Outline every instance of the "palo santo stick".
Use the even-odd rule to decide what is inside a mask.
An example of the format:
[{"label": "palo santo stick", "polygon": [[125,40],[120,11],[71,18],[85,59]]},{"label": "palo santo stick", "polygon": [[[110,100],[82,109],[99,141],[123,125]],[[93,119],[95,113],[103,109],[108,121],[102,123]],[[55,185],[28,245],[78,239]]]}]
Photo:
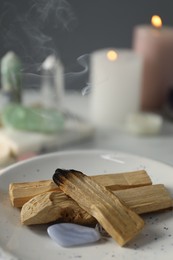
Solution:
[{"label": "palo santo stick", "polygon": [[[92,179],[101,185],[102,185],[112,190],[124,189],[126,188],[142,186],[147,185],[151,185],[152,183],[150,178],[145,170],[140,170],[138,171],[130,172],[114,174],[110,174],[91,176]],[[31,182],[15,183],[11,183],[9,186],[9,192],[11,203],[14,207],[21,207],[29,200],[33,197],[40,194],[48,191],[59,190],[59,189],[55,183],[51,180],[42,180],[44,181]]]},{"label": "palo santo stick", "polygon": [[22,207],[24,203],[25,203],[33,197],[45,192],[49,191],[58,190],[56,185],[50,180],[40,180],[42,181],[30,182],[12,183],[9,186],[9,193],[11,204],[15,207]]},{"label": "palo santo stick", "polygon": [[[95,218],[93,217],[84,210],[72,199],[60,191],[52,191],[42,194],[38,195],[29,201],[22,207],[21,214],[21,222],[26,225],[43,224],[52,222],[57,221],[70,222],[78,224],[87,225],[94,225],[96,222]],[[165,186],[161,184],[152,185],[116,191],[113,192],[116,196],[137,213],[140,214],[147,213],[170,208],[173,207],[173,201],[170,195]]]},{"label": "palo santo stick", "polygon": [[166,209],[171,208],[173,207],[173,200],[171,196],[168,191],[163,184],[155,184],[157,185],[153,185],[141,187],[130,189],[119,191],[115,191],[116,196],[120,198],[127,205],[138,214],[148,213]]},{"label": "palo santo stick", "polygon": [[56,221],[76,223],[76,224],[87,225],[92,225],[97,222],[96,221],[95,219],[84,210],[81,208],[79,206],[75,201],[66,195],[61,191],[51,191],[36,196],[34,197],[26,203],[24,204],[21,210],[21,220],[22,224],[27,225],[40,224],[44,224]]},{"label": "palo santo stick", "polygon": [[124,245],[134,237],[137,235],[144,225],[144,221],[133,211],[129,208],[123,203],[111,192],[104,187],[98,184],[89,177],[80,172],[73,170],[67,170],[57,169],[53,177],[54,181],[64,193],[68,195],[78,203],[81,208],[82,208],[95,218],[101,225],[112,237],[115,240],[122,246]]}]

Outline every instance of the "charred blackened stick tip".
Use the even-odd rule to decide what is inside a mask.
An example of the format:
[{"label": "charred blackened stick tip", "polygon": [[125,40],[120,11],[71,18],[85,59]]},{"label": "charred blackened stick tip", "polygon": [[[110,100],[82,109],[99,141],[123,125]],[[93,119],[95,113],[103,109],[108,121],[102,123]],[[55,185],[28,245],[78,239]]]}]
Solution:
[{"label": "charred blackened stick tip", "polygon": [[61,183],[62,176],[68,175],[66,174],[70,171],[69,170],[59,169],[60,168],[56,169],[54,174],[53,174],[52,178],[55,184],[57,184],[59,186]]},{"label": "charred blackened stick tip", "polygon": [[67,178],[70,177],[71,174],[77,175],[81,174],[79,175],[83,175],[83,173],[79,171],[72,169],[65,169],[57,168],[55,171],[55,172],[52,178],[55,183],[55,184],[59,185],[63,182],[62,180],[63,178]]}]

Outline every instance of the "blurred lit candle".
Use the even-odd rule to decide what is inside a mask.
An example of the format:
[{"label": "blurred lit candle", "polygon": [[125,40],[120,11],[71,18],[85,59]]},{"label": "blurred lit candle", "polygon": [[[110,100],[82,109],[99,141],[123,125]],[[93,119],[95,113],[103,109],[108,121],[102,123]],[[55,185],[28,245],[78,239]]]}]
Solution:
[{"label": "blurred lit candle", "polygon": [[144,58],[144,69],[142,79],[142,110],[154,110],[161,109],[164,104],[165,103],[169,88],[173,85],[173,28],[164,26],[162,26],[162,21],[160,17],[155,14],[151,19],[151,25],[139,25],[134,28],[133,46],[134,50]]},{"label": "blurred lit candle", "polygon": [[140,106],[140,96],[141,80],[142,62],[140,57],[134,52],[130,50],[103,49],[95,52],[91,55],[90,66],[90,71],[91,93],[90,99],[91,111],[91,119],[95,126],[103,128],[113,128],[122,125],[125,121],[129,113],[132,113],[138,111]]}]

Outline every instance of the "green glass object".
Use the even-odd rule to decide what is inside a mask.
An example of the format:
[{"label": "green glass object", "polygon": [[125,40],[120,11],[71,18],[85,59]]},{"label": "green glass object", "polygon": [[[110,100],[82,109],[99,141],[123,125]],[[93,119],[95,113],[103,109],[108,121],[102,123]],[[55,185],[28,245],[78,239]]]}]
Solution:
[{"label": "green glass object", "polygon": [[4,108],[2,112],[2,123],[4,127],[12,129],[16,129],[26,131],[36,132],[47,133],[47,134],[51,133],[55,133],[63,129],[64,127],[64,118],[62,114],[56,110],[51,109],[37,108],[32,108],[26,107],[16,104],[11,104]]},{"label": "green glass object", "polygon": [[1,85],[3,93],[7,95],[9,99],[9,101],[20,103],[21,101],[21,90],[22,92],[21,86],[22,82],[22,78],[21,74],[22,66],[20,59],[18,57],[14,52],[10,51],[1,59]]}]

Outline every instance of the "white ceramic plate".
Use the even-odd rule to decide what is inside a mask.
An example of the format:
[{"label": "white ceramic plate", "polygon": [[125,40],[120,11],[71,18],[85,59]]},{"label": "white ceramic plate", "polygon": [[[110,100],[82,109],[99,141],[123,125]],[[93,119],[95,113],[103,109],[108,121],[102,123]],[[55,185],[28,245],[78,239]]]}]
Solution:
[{"label": "white ceramic plate", "polygon": [[173,210],[167,210],[166,212],[150,214],[144,217],[146,223],[142,232],[132,241],[125,247],[121,247],[114,241],[111,238],[103,242],[98,242],[92,245],[69,248],[64,248],[58,245],[48,237],[46,230],[47,226],[38,226],[28,227],[20,225],[20,210],[13,208],[10,204],[8,194],[8,187],[10,182],[21,182],[48,179],[50,180],[56,168],[73,168],[84,172],[89,175],[104,173],[130,171],[142,169],[146,169],[148,173],[151,177],[154,183],[164,183],[173,196],[173,168],[165,164],[136,156],[117,152],[103,151],[75,151],[69,152],[56,153],[38,157],[9,167],[0,173],[0,259],[6,259],[10,260],[15,259],[30,260],[47,259],[51,260],[58,259],[86,259],[126,259],[130,260],[141,259],[172,259],[173,251]]}]

